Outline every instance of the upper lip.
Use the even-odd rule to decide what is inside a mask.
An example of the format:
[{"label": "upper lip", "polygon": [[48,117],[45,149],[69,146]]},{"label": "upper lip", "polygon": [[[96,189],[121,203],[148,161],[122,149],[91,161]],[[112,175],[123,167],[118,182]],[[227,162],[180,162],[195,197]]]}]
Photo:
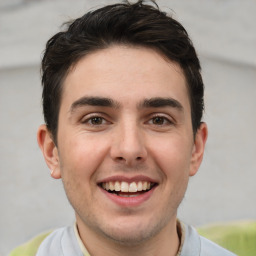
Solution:
[{"label": "upper lip", "polygon": [[97,182],[97,184],[100,184],[105,182],[118,181],[124,181],[128,183],[143,181],[151,182],[152,183],[159,183],[156,180],[144,175],[137,175],[129,177],[130,176],[117,175],[113,175],[115,176],[112,176],[102,179]]}]

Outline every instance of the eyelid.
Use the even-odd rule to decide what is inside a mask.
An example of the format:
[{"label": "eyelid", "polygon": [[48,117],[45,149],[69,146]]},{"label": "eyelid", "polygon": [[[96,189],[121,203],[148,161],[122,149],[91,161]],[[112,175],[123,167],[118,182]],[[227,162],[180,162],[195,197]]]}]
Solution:
[{"label": "eyelid", "polygon": [[[103,125],[107,123],[111,123],[108,119],[106,115],[106,114],[99,112],[92,112],[94,113],[89,113],[83,116],[80,120],[81,120],[80,122],[84,124],[88,123],[88,121],[94,118],[99,117],[97,118],[102,118],[105,122],[106,123],[100,125]],[[100,126],[99,124],[98,126]]]},{"label": "eyelid", "polygon": [[156,112],[157,113],[152,113],[151,115],[152,119],[154,117],[162,117],[168,119],[172,119],[172,118],[169,114]]},{"label": "eyelid", "polygon": [[161,118],[165,119],[166,122],[167,120],[167,124],[162,124],[165,125],[172,125],[176,122],[175,121],[173,118],[166,114],[162,113],[154,113],[150,116],[149,121],[152,121],[153,119],[158,117]]}]

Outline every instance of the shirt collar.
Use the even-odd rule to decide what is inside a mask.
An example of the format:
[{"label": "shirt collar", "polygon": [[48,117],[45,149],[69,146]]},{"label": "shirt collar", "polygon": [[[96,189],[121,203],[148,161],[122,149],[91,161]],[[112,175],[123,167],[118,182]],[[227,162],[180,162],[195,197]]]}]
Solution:
[{"label": "shirt collar", "polygon": [[80,237],[78,229],[76,222],[74,224],[74,229],[75,235],[77,239],[79,246],[84,256],[90,256],[90,255],[84,245]]}]

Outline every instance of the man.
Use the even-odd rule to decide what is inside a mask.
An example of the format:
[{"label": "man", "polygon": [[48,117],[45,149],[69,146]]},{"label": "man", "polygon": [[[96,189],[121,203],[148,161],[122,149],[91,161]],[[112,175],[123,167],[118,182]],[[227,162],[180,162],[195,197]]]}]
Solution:
[{"label": "man", "polygon": [[38,142],[53,178],[62,179],[67,196],[75,212],[76,218],[76,225],[56,230],[44,239],[36,250],[36,256],[77,255],[123,255],[142,255],[223,256],[234,255],[205,239],[199,236],[195,230],[177,220],[177,209],[184,196],[190,176],[195,175],[202,161],[207,135],[207,125],[201,121],[204,104],[203,99],[204,88],[200,72],[200,64],[193,46],[184,28],[176,21],[152,5],[139,1],[133,4],[126,3],[107,6],[89,13],[69,24],[66,31],[58,33],[48,41],[42,63],[43,105],[45,124],[38,129]]}]

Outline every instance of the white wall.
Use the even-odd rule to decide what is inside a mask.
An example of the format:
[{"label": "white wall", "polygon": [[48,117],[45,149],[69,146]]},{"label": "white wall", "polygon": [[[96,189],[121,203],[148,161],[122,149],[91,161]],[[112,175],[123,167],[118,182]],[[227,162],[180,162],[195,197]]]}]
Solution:
[{"label": "white wall", "polygon": [[[178,18],[188,30],[201,57],[204,79],[206,87],[206,108],[205,119],[209,127],[209,138],[203,164],[198,174],[192,178],[186,195],[179,212],[180,218],[194,225],[200,225],[211,222],[256,218],[256,206],[255,202],[256,188],[255,184],[256,174],[256,114],[256,34],[255,30],[256,18],[256,4],[254,0],[200,1],[178,0],[174,1],[159,1],[159,5],[167,11],[171,8],[175,11],[174,16]],[[68,203],[60,181],[52,180],[36,143],[36,129],[42,121],[40,101],[41,93],[39,70],[40,55],[48,38],[59,29],[60,24],[70,18],[76,17],[92,6],[103,2],[109,3],[114,1],[84,1],[80,0],[70,1],[30,1],[20,0],[6,1],[0,0],[0,149],[0,207],[1,212],[0,225],[0,255],[5,255],[10,249],[42,231],[71,223],[74,219],[72,210]]]}]

